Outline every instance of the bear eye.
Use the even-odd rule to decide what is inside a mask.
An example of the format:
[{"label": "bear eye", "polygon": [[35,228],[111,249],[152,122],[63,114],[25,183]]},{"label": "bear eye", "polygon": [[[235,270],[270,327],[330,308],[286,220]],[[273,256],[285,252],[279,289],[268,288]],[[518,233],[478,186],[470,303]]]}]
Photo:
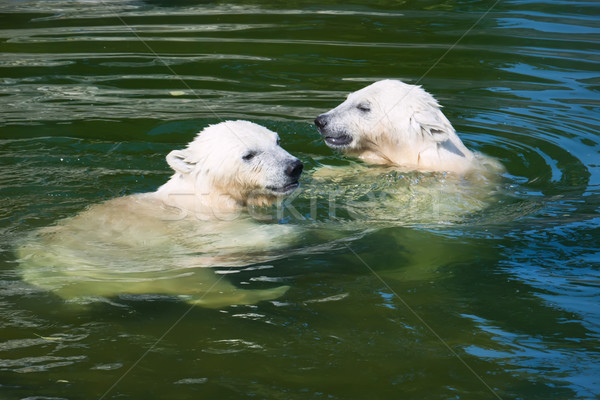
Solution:
[{"label": "bear eye", "polygon": [[253,159],[257,154],[258,153],[254,151],[250,151],[243,155],[242,158],[245,161],[249,161]]},{"label": "bear eye", "polygon": [[370,104],[366,103],[361,103],[356,106],[361,112],[370,112],[371,110]]}]

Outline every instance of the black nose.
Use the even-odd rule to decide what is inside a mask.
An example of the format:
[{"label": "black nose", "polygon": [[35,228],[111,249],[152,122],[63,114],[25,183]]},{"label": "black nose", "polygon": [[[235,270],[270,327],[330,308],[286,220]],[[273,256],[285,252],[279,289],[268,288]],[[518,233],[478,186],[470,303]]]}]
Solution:
[{"label": "black nose", "polygon": [[327,119],[328,119],[326,115],[324,114],[323,114],[319,116],[314,120],[315,125],[320,129],[324,128],[327,124],[328,123]]},{"label": "black nose", "polygon": [[290,178],[297,179],[299,178],[303,170],[303,164],[300,160],[296,159],[288,165],[285,171],[286,175],[290,177]]}]

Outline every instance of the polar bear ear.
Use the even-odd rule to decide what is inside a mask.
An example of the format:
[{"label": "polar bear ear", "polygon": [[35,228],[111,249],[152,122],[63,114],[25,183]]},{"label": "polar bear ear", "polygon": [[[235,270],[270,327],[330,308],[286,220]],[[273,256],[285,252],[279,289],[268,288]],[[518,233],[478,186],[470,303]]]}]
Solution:
[{"label": "polar bear ear", "polygon": [[439,109],[436,109],[419,111],[414,113],[411,119],[419,126],[422,135],[427,138],[439,143],[448,140],[453,129],[449,122]]},{"label": "polar bear ear", "polygon": [[167,155],[166,159],[170,167],[177,172],[185,174],[192,172],[196,164],[195,162],[190,161],[185,150],[173,150]]},{"label": "polar bear ear", "polygon": [[434,127],[424,127],[422,128],[424,135],[428,135],[434,141],[439,143],[448,140],[449,136],[448,132],[446,130]]}]

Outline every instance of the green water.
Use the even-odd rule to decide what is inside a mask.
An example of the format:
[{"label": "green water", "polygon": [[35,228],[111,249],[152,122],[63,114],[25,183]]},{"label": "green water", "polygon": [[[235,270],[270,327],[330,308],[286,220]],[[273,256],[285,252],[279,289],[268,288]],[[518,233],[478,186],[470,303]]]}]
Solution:
[{"label": "green water", "polygon": [[[251,1],[235,3],[199,1],[2,1],[0,10],[0,398],[5,399],[397,399],[592,399],[600,397],[600,136],[600,4],[595,1],[375,1],[369,2]],[[291,290],[276,301],[214,309],[192,307],[171,297],[124,295],[85,305],[66,302],[53,294],[22,282],[14,246],[31,232],[83,211],[88,205],[122,195],[154,190],[171,176],[164,157],[170,150],[183,147],[205,125],[228,119],[248,119],[280,132],[282,146],[305,162],[304,191],[311,188],[310,176],[320,165],[354,165],[324,146],[311,120],[340,103],[346,94],[384,77],[421,85],[437,97],[467,147],[498,158],[507,167],[501,195],[485,209],[453,222],[412,219],[373,225],[368,217],[332,219],[326,192],[315,198],[303,191],[282,213],[280,222],[317,231],[283,257],[232,271],[220,269],[233,284],[249,289],[289,285]],[[347,240],[328,242],[327,230]]]}]

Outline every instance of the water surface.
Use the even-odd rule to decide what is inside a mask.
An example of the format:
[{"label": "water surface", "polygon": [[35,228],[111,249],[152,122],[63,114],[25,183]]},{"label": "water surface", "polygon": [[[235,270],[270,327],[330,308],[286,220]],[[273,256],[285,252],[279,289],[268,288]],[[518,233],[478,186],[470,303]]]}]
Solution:
[{"label": "water surface", "polygon": [[[0,3],[0,346],[0,397],[8,399],[170,398],[429,399],[449,398],[590,399],[600,396],[600,232],[599,93],[600,7],[596,1],[386,1],[362,2],[254,1],[239,3],[195,1],[6,1]],[[354,162],[330,151],[321,141],[311,120],[341,102],[345,95],[383,77],[425,86],[438,99],[467,147],[500,159],[507,169],[502,181],[502,195],[461,219],[417,217],[382,223],[340,209],[333,219],[327,190],[302,191],[277,217],[281,223],[321,232],[306,238],[308,244],[268,263],[256,262],[234,271],[216,265],[214,270],[239,287],[260,289],[289,284],[291,289],[277,301],[207,310],[164,296],[121,296],[85,305],[71,303],[22,281],[14,247],[33,231],[77,214],[89,206],[117,196],[154,190],[171,176],[164,157],[170,150],[183,147],[202,126],[228,119],[248,119],[280,132],[282,145],[305,162],[304,190],[311,189],[312,175],[321,165],[354,166]],[[391,180],[421,189],[427,175],[398,176],[383,170],[379,180],[358,182],[350,187],[364,199]]]}]

